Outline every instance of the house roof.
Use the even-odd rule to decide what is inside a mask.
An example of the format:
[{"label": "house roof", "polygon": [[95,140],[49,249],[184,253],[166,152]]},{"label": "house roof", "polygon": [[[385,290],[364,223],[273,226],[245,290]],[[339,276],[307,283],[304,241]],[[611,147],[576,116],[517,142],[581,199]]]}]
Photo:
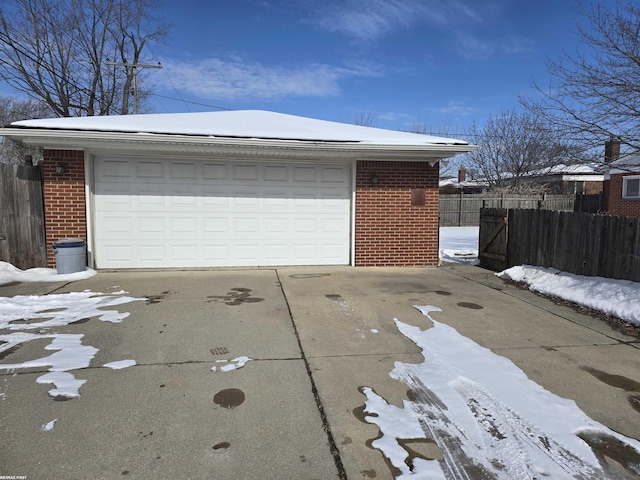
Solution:
[{"label": "house roof", "polygon": [[226,146],[230,148],[261,148],[274,147],[284,150],[312,149],[317,152],[324,151],[361,153],[392,152],[406,156],[418,156],[434,158],[445,158],[476,149],[465,141],[447,138],[333,122],[260,110],[128,115],[114,116],[58,118],[20,121],[12,123],[9,128],[0,129],[0,135],[17,138],[30,144],[53,148],[108,148],[108,143],[125,142],[131,147],[146,145],[147,150],[162,145],[164,149],[171,146],[189,149],[203,149]]},{"label": "house roof", "polygon": [[631,173],[640,173],[640,153],[636,153],[634,154],[628,155],[611,162],[607,164],[608,169],[610,174]]}]

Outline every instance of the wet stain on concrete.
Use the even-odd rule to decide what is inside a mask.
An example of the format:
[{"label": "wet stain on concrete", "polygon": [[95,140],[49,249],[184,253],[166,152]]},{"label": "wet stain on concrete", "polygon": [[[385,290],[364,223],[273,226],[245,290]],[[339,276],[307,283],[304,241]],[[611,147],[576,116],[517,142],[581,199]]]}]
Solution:
[{"label": "wet stain on concrete", "polygon": [[361,472],[360,472],[363,477],[370,478],[376,478],[377,476],[377,474],[375,470],[373,469],[369,469],[367,470],[361,470]]},{"label": "wet stain on concrete", "polygon": [[146,303],[147,305],[159,303],[167,297],[171,292],[169,291],[165,291],[161,293],[163,294],[155,295],[144,295],[147,299]]},{"label": "wet stain on concrete", "polygon": [[[352,410],[353,415],[360,421],[366,424],[371,424],[366,421],[365,417],[377,417],[378,415],[374,413],[370,414],[364,412],[366,405],[362,405],[357,407]],[[393,477],[398,477],[402,472],[398,468],[393,465],[384,453],[382,456]],[[383,437],[382,433],[379,429],[376,437],[368,440],[364,443],[367,447],[373,450],[379,450],[373,446],[373,442]],[[364,395],[363,389],[364,387],[359,387],[358,389],[360,393]]]},{"label": "wet stain on concrete", "polygon": [[608,478],[637,478],[640,473],[640,454],[630,446],[622,442],[614,437],[602,432],[581,432],[577,436],[583,440],[590,446],[600,463]]},{"label": "wet stain on concrete", "polygon": [[440,290],[433,292],[439,295],[445,296],[449,296],[453,294],[452,293],[447,291]]},{"label": "wet stain on concrete", "polygon": [[483,309],[484,307],[478,304],[469,302],[458,302],[457,305],[464,308],[473,309],[480,310],[478,309]]},{"label": "wet stain on concrete", "polygon": [[229,448],[230,447],[230,443],[226,442],[220,442],[212,447],[213,450],[225,450]]},{"label": "wet stain on concrete", "polygon": [[[602,382],[610,386],[624,390],[625,392],[640,393],[640,382],[635,381],[624,376],[611,374],[591,367],[582,366],[581,369],[589,373]],[[636,411],[640,413],[640,395],[629,395],[627,399],[631,407]]]},{"label": "wet stain on concrete", "polygon": [[428,293],[430,289],[423,284],[416,282],[390,282],[381,287],[381,290],[384,292],[394,294],[400,294],[398,295],[416,293],[421,294]]},{"label": "wet stain on concrete", "polygon": [[[36,318],[20,319],[10,321],[9,323],[13,325],[27,325],[31,323],[39,323],[43,321],[43,318],[37,317]],[[69,322],[72,323],[76,323],[74,322]],[[62,311],[66,309],[61,310]]]},{"label": "wet stain on concrete", "polygon": [[52,313],[63,312],[67,310],[67,308],[65,307],[56,307],[54,308],[46,309],[41,311],[40,313]]},{"label": "wet stain on concrete", "polygon": [[220,406],[224,408],[231,409],[235,408],[244,403],[245,399],[245,395],[243,391],[239,389],[235,388],[231,388],[222,390],[215,394],[213,398],[213,402]]},{"label": "wet stain on concrete", "polygon": [[417,438],[413,439],[398,439],[398,442],[408,454],[407,458],[405,460],[405,464],[409,467],[410,471],[414,472],[414,460],[417,458],[425,460],[438,460],[440,461],[444,459],[442,451],[436,444],[434,440],[423,438]]},{"label": "wet stain on concrete", "polygon": [[229,353],[229,351],[227,347],[216,347],[211,349],[210,348],[210,353],[214,356],[216,356],[225,355]]},{"label": "wet stain on concrete", "polygon": [[591,367],[582,366],[581,369],[589,373],[602,382],[610,386],[622,389],[628,392],[640,392],[640,383],[623,376],[611,374]]},{"label": "wet stain on concrete", "polygon": [[53,396],[51,397],[53,401],[61,402],[68,401],[72,400],[74,397],[70,397],[62,395],[56,395],[58,396]]},{"label": "wet stain on concrete", "polygon": [[0,352],[0,360],[2,360],[4,359],[11,354],[17,351],[22,345],[21,343],[2,352]]},{"label": "wet stain on concrete", "polygon": [[352,440],[350,437],[345,437],[343,441],[342,440],[341,445],[348,445],[354,442]]},{"label": "wet stain on concrete", "polygon": [[373,416],[374,417],[378,415],[374,414],[369,414],[365,413],[365,405],[362,405],[357,407],[352,410],[353,415],[360,421],[366,424],[370,423],[366,421],[365,417],[369,416]]},{"label": "wet stain on concrete", "polygon": [[328,273],[312,273],[310,274],[298,274],[290,275],[289,278],[296,279],[300,279],[317,278],[324,277],[332,275]]},{"label": "wet stain on concrete", "polygon": [[245,303],[258,303],[264,301],[264,298],[254,297],[251,296],[252,290],[244,287],[238,287],[234,288],[231,288],[229,292],[225,295],[214,295],[208,296],[209,300],[205,303],[218,302],[222,302],[230,306],[236,306]]}]

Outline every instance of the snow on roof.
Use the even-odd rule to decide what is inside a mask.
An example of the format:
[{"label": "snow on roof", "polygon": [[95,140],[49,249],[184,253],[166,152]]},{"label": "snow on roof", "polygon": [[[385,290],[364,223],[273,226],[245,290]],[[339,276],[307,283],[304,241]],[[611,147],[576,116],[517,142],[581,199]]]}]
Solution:
[{"label": "snow on roof", "polygon": [[634,172],[640,171],[640,153],[636,153],[629,155],[625,156],[617,160],[613,161],[608,164],[610,167],[614,167],[621,170],[625,170],[629,171]]},{"label": "snow on roof", "polygon": [[562,164],[556,165],[550,168],[545,174],[569,174],[567,175],[576,174],[599,174],[601,169],[602,165],[597,163],[584,163],[582,164],[578,164],[570,165]]},{"label": "snow on roof", "polygon": [[465,141],[441,137],[347,124],[260,110],[240,110],[233,111],[186,113],[152,114],[58,118],[18,121],[11,124],[12,127],[136,133],[206,136],[328,142],[342,142],[385,145],[469,145]]}]

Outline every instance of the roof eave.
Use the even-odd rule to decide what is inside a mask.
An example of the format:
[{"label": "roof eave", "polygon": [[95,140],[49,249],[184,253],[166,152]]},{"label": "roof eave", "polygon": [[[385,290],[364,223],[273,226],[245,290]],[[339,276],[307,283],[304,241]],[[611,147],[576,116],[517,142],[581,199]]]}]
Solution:
[{"label": "roof eave", "polygon": [[433,144],[415,145],[309,141],[253,138],[238,138],[207,136],[156,134],[119,132],[67,130],[36,128],[0,128],[0,135],[17,139],[29,145],[37,146],[47,149],[69,149],[95,151],[116,150],[139,151],[160,151],[168,153],[204,153],[245,154],[256,155],[270,152],[292,156],[325,156],[357,158],[414,159],[440,159],[475,150],[476,146],[463,144]]}]

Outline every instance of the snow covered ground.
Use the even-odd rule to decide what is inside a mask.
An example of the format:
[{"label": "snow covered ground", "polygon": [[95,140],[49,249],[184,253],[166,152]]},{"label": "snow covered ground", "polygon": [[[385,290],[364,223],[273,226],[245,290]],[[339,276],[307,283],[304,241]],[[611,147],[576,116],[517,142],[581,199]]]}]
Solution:
[{"label": "snow covered ground", "polygon": [[[640,326],[640,283],[622,280],[577,275],[548,268],[524,265],[511,268],[496,274],[501,278],[527,283],[531,290],[547,295],[553,296],[612,315],[629,323]],[[440,256],[444,262],[476,263],[478,251],[478,237],[479,227],[442,227],[440,231]]]},{"label": "snow covered ground", "polygon": [[76,281],[89,278],[96,275],[96,271],[92,269],[86,268],[85,271],[58,275],[56,269],[44,268],[33,268],[26,270],[22,270],[7,262],[0,261],[0,285],[15,282],[58,282],[62,281],[67,282]]},{"label": "snow covered ground", "polygon": [[479,227],[441,227],[439,232],[440,244],[439,253],[441,261],[446,262],[453,262],[473,264],[478,264],[478,245]]}]

